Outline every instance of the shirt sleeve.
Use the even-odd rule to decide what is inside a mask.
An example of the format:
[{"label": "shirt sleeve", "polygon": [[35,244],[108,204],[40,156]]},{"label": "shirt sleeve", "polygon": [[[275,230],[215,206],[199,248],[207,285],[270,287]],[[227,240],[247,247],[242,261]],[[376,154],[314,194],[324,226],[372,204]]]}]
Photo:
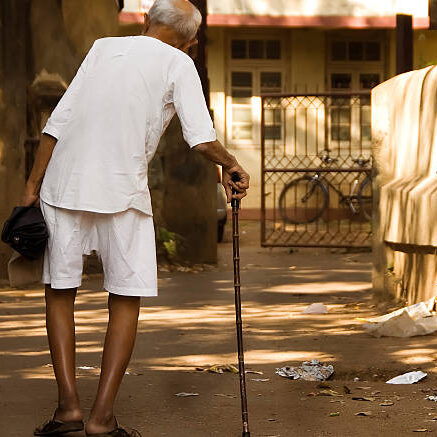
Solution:
[{"label": "shirt sleeve", "polygon": [[76,96],[82,86],[89,62],[94,53],[95,45],[94,44],[79,68],[76,75],[56,107],[52,113],[45,126],[42,133],[49,134],[59,140],[62,135],[63,130],[68,123],[69,122]]},{"label": "shirt sleeve", "polygon": [[209,111],[206,104],[200,79],[194,64],[190,59],[179,71],[174,82],[173,97],[173,101],[176,112],[181,122],[184,138],[191,148],[203,143],[215,141],[217,137]]}]

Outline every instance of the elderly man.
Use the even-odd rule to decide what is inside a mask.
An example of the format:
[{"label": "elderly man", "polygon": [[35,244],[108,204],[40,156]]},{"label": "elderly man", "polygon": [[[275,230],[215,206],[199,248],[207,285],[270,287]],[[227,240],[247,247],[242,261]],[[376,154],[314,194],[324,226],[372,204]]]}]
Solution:
[{"label": "elderly man", "polygon": [[[243,198],[249,186],[249,176],[218,141],[202,93],[200,81],[193,62],[186,53],[195,40],[201,20],[200,12],[187,0],[157,0],[145,19],[145,31],[143,37],[107,38],[96,41],[64,96],[46,124],[22,204],[28,206],[40,202],[50,235],[45,257],[43,280],[46,285],[46,322],[50,348],[58,388],[59,402],[53,419],[35,430],[35,436],[59,435],[82,430],[84,426],[75,379],[75,340],[74,305],[77,289],[81,284],[83,255],[95,250],[101,257],[104,269],[104,286],[108,293],[109,320],[101,365],[101,372],[97,395],[86,426],[86,436],[139,436],[138,431],[121,429],[114,416],[113,406],[135,342],[141,297],[157,295],[155,243],[150,196],[148,188],[148,165],[156,150],[160,137],[176,112],[181,122],[185,140],[193,150],[223,167],[223,179],[229,202],[232,197],[232,188],[238,192],[234,197]],[[233,183],[231,178],[232,173],[238,173],[241,182]]]}]

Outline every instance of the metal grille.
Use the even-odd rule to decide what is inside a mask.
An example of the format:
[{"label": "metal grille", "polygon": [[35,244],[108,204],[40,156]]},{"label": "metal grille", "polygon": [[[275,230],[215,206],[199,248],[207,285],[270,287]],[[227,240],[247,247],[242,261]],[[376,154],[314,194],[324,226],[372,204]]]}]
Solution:
[{"label": "metal grille", "polygon": [[303,95],[263,95],[262,102],[262,246],[303,247],[370,247],[372,204],[372,171],[370,109],[370,92]]}]

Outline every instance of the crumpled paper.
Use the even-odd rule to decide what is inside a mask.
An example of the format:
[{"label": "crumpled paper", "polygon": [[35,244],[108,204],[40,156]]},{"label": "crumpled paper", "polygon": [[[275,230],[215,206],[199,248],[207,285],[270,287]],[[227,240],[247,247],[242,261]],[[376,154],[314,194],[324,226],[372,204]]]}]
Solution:
[{"label": "crumpled paper", "polygon": [[392,312],[383,316],[366,319],[368,323],[363,325],[367,332],[373,336],[378,337],[387,336],[403,338],[430,334],[437,331],[437,316],[434,310],[435,309],[436,297],[434,297],[425,302],[421,302]]},{"label": "crumpled paper", "polygon": [[307,307],[303,312],[305,314],[327,314],[328,312],[328,307],[325,305],[321,303],[314,303]]},{"label": "crumpled paper", "polygon": [[331,365],[324,365],[314,358],[314,360],[303,362],[300,367],[294,367],[286,366],[281,368],[277,368],[275,373],[280,376],[286,378],[290,379],[295,380],[299,379],[307,381],[324,381],[330,378],[334,373],[334,367]]},{"label": "crumpled paper", "polygon": [[396,385],[405,384],[412,384],[416,383],[421,380],[427,376],[427,373],[420,371],[412,371],[395,377],[386,382],[388,384],[398,384]]}]

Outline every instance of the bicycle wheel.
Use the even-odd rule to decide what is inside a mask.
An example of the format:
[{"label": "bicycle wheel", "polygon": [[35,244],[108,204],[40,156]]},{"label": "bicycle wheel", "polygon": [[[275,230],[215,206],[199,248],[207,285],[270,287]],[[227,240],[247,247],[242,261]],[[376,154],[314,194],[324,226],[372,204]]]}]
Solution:
[{"label": "bicycle wheel", "polygon": [[323,212],[328,208],[329,202],[329,194],[328,189],[324,183],[309,176],[305,176],[291,182],[285,186],[280,195],[279,202],[279,210],[281,217],[286,223],[299,224],[312,223],[322,216]]},{"label": "bicycle wheel", "polygon": [[369,176],[367,176],[360,185],[358,193],[358,197],[359,209],[364,217],[368,221],[372,221],[373,211],[373,207],[372,184],[372,178]]}]

